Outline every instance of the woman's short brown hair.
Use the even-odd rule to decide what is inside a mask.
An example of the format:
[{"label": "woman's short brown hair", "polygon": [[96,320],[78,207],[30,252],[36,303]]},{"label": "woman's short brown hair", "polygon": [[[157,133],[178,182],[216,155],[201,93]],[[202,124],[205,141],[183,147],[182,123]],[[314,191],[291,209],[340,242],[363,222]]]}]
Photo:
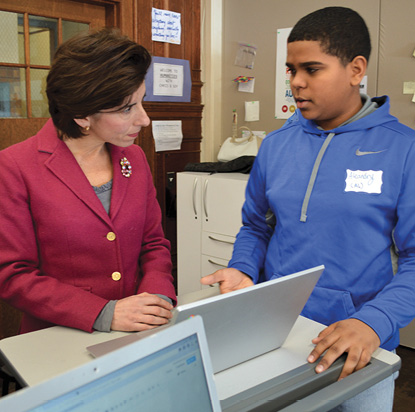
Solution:
[{"label": "woman's short brown hair", "polygon": [[82,128],[72,119],[81,119],[103,110],[121,106],[142,84],[151,62],[151,56],[147,50],[120,33],[117,29],[105,28],[100,30],[79,34],[60,45],[55,54],[51,69],[48,75],[46,91],[49,103],[49,110],[55,126],[63,135],[73,138],[78,138],[83,136]]}]

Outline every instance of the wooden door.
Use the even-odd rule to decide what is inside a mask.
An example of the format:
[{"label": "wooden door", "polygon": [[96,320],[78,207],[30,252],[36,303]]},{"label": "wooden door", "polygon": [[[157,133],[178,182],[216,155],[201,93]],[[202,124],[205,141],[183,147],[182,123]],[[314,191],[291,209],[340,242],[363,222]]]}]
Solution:
[{"label": "wooden door", "polygon": [[102,0],[78,1],[72,0],[0,0],[0,70],[0,150],[34,135],[43,125],[49,116],[44,88],[46,79],[54,52],[60,43],[80,31],[90,28],[109,26],[120,26],[120,0]]},{"label": "wooden door", "polygon": [[[201,126],[202,113],[201,92],[202,87],[200,61],[200,0],[135,0],[136,22],[134,29],[134,39],[148,49],[153,56],[189,60],[192,84],[190,102],[145,102],[144,106],[151,120],[182,120],[183,141],[180,150],[155,152],[154,140],[152,134],[151,126],[144,129],[140,134],[138,142],[145,152],[152,171],[158,199],[162,210],[164,231],[172,246],[173,274],[176,278],[177,269],[176,198],[176,173],[183,171],[186,164],[199,162],[202,135]],[[181,19],[181,44],[174,44],[152,41],[152,7],[180,13]]]}]

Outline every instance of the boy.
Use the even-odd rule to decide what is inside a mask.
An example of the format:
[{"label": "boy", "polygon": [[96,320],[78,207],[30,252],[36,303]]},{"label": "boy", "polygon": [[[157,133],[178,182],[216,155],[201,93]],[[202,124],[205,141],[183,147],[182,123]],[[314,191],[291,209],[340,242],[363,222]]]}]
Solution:
[{"label": "boy", "polygon": [[[301,314],[329,326],[312,342],[316,344],[307,361],[313,363],[327,350],[316,366],[316,373],[324,372],[344,351],[348,354],[340,379],[365,366],[378,346],[393,351],[399,343],[399,329],[408,324],[415,314],[415,132],[398,122],[389,112],[389,100],[387,96],[371,99],[359,93],[359,85],[365,73],[371,49],[369,32],[363,19],[353,10],[340,7],[328,7],[307,15],[296,24],[288,39],[286,64],[291,73],[291,87],[298,109],[294,116],[280,129],[271,133],[262,144],[249,179],[243,211],[243,226],[238,235],[229,267],[203,278],[204,285],[219,282],[223,293],[322,264],[327,267]],[[349,410],[392,410],[394,383],[392,377],[361,394],[358,407],[351,402]],[[399,256],[399,269],[394,277],[391,255],[396,251]],[[275,216],[275,229],[267,225],[268,210]],[[368,399],[368,406],[360,403]]]}]

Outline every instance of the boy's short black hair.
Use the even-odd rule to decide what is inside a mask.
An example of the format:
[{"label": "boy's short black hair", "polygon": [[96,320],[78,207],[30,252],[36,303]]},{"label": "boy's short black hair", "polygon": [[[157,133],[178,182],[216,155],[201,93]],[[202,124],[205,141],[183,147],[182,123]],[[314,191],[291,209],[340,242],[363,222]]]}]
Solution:
[{"label": "boy's short black hair", "polygon": [[366,24],[362,17],[352,9],[343,7],[327,7],[313,12],[300,19],[293,28],[288,38],[288,43],[299,41],[319,41],[323,51],[328,54],[339,58],[345,66],[357,56],[362,56],[369,60],[371,49],[371,44],[369,32]]}]

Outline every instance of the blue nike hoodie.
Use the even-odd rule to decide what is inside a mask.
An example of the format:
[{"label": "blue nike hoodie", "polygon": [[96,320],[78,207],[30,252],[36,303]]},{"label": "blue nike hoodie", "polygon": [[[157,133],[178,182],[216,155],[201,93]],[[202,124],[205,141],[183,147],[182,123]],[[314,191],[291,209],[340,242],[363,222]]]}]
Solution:
[{"label": "blue nike hoodie", "polygon": [[[363,96],[364,106],[360,112],[347,122],[332,130],[322,130],[312,121],[305,119],[299,111],[280,129],[269,134],[263,141],[249,178],[242,214],[243,225],[237,237],[232,258],[228,265],[247,274],[257,283],[323,264],[326,268],[304,309],[302,315],[327,325],[348,318],[356,318],[370,326],[379,336],[382,348],[392,350],[399,344],[399,329],[407,325],[415,315],[415,131],[401,124],[389,112],[389,100],[387,96],[371,99]],[[275,216],[274,225],[268,224],[270,211]],[[398,271],[393,261],[397,255]]]}]

